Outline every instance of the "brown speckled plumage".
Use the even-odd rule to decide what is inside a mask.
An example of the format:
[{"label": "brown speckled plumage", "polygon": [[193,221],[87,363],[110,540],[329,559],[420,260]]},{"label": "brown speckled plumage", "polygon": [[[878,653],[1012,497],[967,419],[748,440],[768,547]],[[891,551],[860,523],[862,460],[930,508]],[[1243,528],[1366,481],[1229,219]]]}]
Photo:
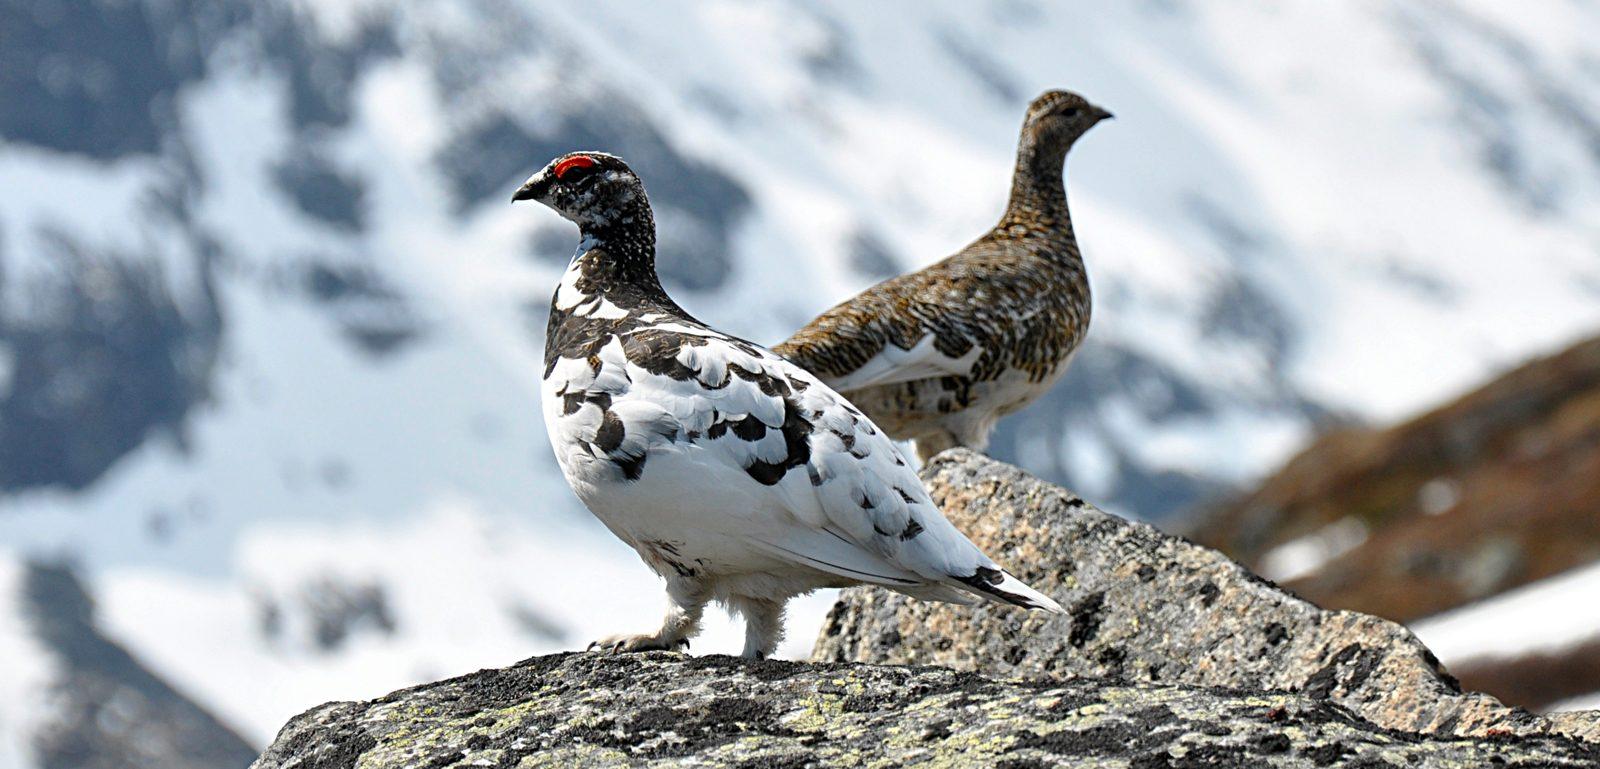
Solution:
[{"label": "brown speckled plumage", "polygon": [[1010,200],[999,224],[960,252],[925,269],[885,281],[825,312],[775,349],[841,391],[896,439],[914,439],[923,459],[957,444],[983,450],[995,420],[1030,403],[1057,379],[1088,330],[1091,303],[1088,280],[1069,217],[1062,175],[1065,156],[1075,140],[1109,113],[1071,92],[1050,90],[1031,103],[1021,134]]}]

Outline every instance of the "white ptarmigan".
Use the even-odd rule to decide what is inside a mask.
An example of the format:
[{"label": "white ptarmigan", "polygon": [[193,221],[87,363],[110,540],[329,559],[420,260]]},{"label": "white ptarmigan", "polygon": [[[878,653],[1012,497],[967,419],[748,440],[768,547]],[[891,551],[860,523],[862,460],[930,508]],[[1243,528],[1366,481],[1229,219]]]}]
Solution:
[{"label": "white ptarmigan", "polygon": [[595,151],[560,156],[530,178],[512,199],[539,201],[579,226],[581,241],[551,301],[541,402],[553,450],[571,488],[587,507],[666,581],[669,609],[660,629],[652,634],[613,636],[595,643],[613,651],[677,648],[697,632],[704,604],[718,601],[746,619],[745,657],[767,657],[781,640],[784,604],[792,597],[819,588],[875,583],[920,598],[966,603],[977,597],[1060,613],[1060,605],[999,568],[944,517],[894,443],[848,402],[801,368],[750,342],[713,330],[686,313],[665,292],[655,272],[655,226],[643,183],[620,158]]},{"label": "white ptarmigan", "polygon": [[954,255],[920,271],[887,280],[828,310],[774,349],[840,391],[896,439],[913,440],[923,461],[952,445],[984,450],[995,422],[1040,397],[1061,376],[1088,329],[1091,308],[1089,283],[1069,217],[1062,168],[1072,143],[1110,113],[1072,92],[1056,90],[1039,95],[1029,106],[1019,141],[1011,194],[1005,213],[992,229]]}]

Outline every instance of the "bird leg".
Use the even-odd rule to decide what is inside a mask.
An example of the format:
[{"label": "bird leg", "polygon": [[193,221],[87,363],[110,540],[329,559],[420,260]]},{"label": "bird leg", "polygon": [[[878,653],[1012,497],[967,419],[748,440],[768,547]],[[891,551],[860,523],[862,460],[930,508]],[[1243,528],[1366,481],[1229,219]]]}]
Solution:
[{"label": "bird leg", "polygon": [[924,466],[942,451],[961,445],[955,435],[947,430],[940,428],[931,432],[920,435],[914,439],[914,444],[918,457],[919,463]]},{"label": "bird leg", "polygon": [[691,638],[699,632],[701,618],[707,598],[697,587],[680,582],[669,581],[667,593],[668,607],[660,629],[655,634],[619,634],[605,637],[590,644],[589,649],[614,653],[657,650],[674,651],[680,647],[687,649]]},{"label": "bird leg", "polygon": [[756,598],[745,596],[735,596],[729,600],[728,607],[744,617],[746,624],[746,642],[741,656],[750,659],[765,659],[774,653],[784,634],[784,601]]}]

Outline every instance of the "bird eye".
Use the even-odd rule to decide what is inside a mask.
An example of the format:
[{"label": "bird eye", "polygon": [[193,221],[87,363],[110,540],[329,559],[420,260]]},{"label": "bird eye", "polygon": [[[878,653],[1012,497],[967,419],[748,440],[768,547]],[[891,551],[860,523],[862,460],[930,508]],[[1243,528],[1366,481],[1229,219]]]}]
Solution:
[{"label": "bird eye", "polygon": [[568,174],[576,169],[585,169],[595,167],[596,161],[587,155],[577,155],[560,161],[555,167],[553,172],[557,179],[565,179]]},{"label": "bird eye", "polygon": [[1074,117],[1079,113],[1079,109],[1075,107],[1071,107],[1062,110],[1058,112],[1059,115],[1070,118]]}]

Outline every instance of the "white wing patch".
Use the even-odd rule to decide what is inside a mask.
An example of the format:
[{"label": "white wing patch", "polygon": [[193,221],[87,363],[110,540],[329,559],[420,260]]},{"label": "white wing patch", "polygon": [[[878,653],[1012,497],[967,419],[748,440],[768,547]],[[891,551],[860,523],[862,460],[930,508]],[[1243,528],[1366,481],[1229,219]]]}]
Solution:
[{"label": "white wing patch", "polygon": [[556,290],[553,305],[558,309],[565,311],[571,310],[589,297],[577,288],[576,281],[582,277],[582,270],[574,268],[570,268],[564,272]]},{"label": "white wing patch", "polygon": [[936,335],[924,335],[910,350],[900,348],[892,343],[885,344],[883,349],[852,372],[830,380],[829,384],[838,391],[846,392],[874,386],[947,376],[967,376],[984,350],[976,344],[959,358],[951,358],[935,348]]},{"label": "white wing patch", "polygon": [[715,339],[728,339],[726,335],[707,328],[691,326],[676,322],[669,321],[657,324],[641,330],[655,330]]},{"label": "white wing patch", "polygon": [[628,313],[608,300],[603,296],[598,296],[587,302],[580,303],[573,312],[577,315],[600,319],[614,320],[627,317]]}]

